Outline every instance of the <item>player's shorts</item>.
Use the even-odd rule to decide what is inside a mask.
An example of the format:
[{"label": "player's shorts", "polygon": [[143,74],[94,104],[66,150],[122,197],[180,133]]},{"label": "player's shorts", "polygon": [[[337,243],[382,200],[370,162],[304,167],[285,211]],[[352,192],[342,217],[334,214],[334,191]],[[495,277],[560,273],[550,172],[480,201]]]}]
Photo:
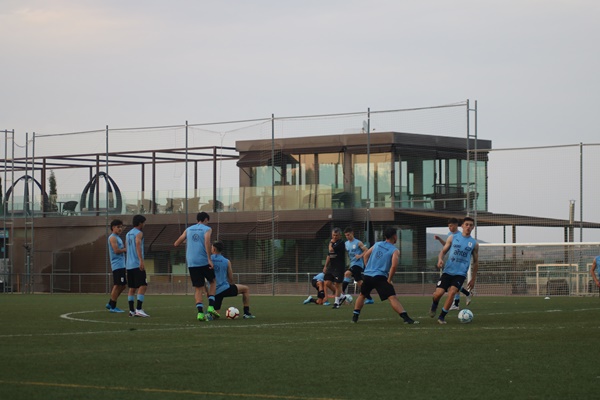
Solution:
[{"label": "player's shorts", "polygon": [[357,265],[353,265],[349,267],[348,270],[351,271],[353,279],[357,282],[362,281],[363,279],[363,275],[364,269],[361,267]]},{"label": "player's shorts", "polygon": [[325,274],[324,277],[324,281],[332,281],[336,283],[340,283],[343,282],[344,276],[344,269],[343,267],[341,268],[329,268]]},{"label": "player's shorts", "polygon": [[189,270],[190,276],[192,283],[192,287],[205,287],[205,281],[208,281],[209,283],[213,283],[215,279],[215,274],[214,269],[209,268],[209,264],[205,266],[197,267],[190,267]]},{"label": "player's shorts", "polygon": [[222,303],[223,299],[226,297],[236,297],[238,294],[238,290],[237,285],[234,284],[224,291],[220,293],[215,295],[215,302],[214,306],[215,310],[220,310]]},{"label": "player's shorts", "polygon": [[147,286],[146,273],[145,269],[143,271],[138,268],[132,269],[127,269],[127,283],[129,288],[134,288],[136,289],[142,286]]},{"label": "player's shorts", "polygon": [[379,275],[373,277],[365,275],[363,281],[360,291],[362,295],[366,297],[370,294],[373,289],[375,289],[379,295],[381,301],[384,301],[390,297],[396,295],[394,287],[391,283],[388,282],[387,277]]},{"label": "player's shorts", "polygon": [[125,268],[119,268],[119,269],[112,271],[113,275],[113,277],[114,285],[119,286],[123,286],[127,285],[127,273]]},{"label": "player's shorts", "polygon": [[437,283],[436,288],[441,288],[447,291],[451,286],[455,286],[460,290],[466,278],[465,276],[459,275],[451,275],[443,273],[440,279]]}]

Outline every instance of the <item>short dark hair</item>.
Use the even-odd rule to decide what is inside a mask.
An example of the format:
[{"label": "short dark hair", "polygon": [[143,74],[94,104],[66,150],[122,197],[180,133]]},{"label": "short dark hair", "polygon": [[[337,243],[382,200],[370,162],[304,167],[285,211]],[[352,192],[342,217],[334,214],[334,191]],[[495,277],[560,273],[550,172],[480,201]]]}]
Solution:
[{"label": "short dark hair", "polygon": [[345,228],[344,233],[353,233],[354,231],[352,227],[350,226],[349,226]]},{"label": "short dark hair", "polygon": [[115,219],[111,221],[110,226],[111,229],[116,226],[123,225],[123,224],[122,220],[118,219]]},{"label": "short dark hair", "polygon": [[457,218],[451,218],[448,220],[448,224],[459,224],[459,222]]},{"label": "short dark hair", "polygon": [[202,222],[206,220],[210,220],[209,214],[206,212],[199,212],[196,218],[198,222]]},{"label": "short dark hair", "polygon": [[217,241],[213,242],[213,246],[220,254],[223,251],[224,247],[224,245],[222,241]]},{"label": "short dark hair", "polygon": [[340,234],[340,236],[342,232],[340,228],[339,227],[335,227],[332,229],[332,233]]},{"label": "short dark hair", "polygon": [[392,238],[393,236],[397,234],[397,232],[396,228],[390,227],[389,227],[385,229],[383,233],[385,238],[388,239]]},{"label": "short dark hair", "polygon": [[132,219],[132,224],[135,228],[146,221],[146,217],[138,214],[139,215],[134,215]]},{"label": "short dark hair", "polygon": [[466,216],[465,218],[464,216],[463,223],[466,221],[470,221],[474,223],[475,223],[475,221],[472,217],[468,216]]}]

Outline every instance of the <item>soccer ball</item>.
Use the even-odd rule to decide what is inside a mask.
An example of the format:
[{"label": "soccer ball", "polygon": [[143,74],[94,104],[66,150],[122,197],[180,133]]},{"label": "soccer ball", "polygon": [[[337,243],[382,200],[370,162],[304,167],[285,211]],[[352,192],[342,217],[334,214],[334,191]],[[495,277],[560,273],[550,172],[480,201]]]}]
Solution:
[{"label": "soccer ball", "polygon": [[468,309],[464,309],[460,311],[458,315],[458,318],[461,323],[470,323],[472,320],[474,316],[472,312]]},{"label": "soccer ball", "polygon": [[229,319],[234,319],[238,318],[240,313],[238,309],[234,307],[229,307],[226,311],[226,317]]},{"label": "soccer ball", "polygon": [[353,301],[353,297],[350,295],[346,295],[345,301],[349,304],[351,304]]}]

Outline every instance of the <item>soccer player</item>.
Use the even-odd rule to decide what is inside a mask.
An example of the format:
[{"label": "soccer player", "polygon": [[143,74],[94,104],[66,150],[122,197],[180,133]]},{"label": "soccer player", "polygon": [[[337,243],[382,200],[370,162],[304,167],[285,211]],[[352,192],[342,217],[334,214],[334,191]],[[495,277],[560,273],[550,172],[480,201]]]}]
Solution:
[{"label": "soccer player", "polygon": [[[448,221],[448,226],[449,230],[448,237],[452,235],[461,234],[461,233],[458,229],[459,223],[458,219],[454,218],[450,218]],[[466,295],[466,304],[467,306],[471,303],[474,293],[470,292],[463,287],[461,287],[459,291]],[[460,301],[460,293],[457,293],[454,298],[454,304],[450,307],[450,311],[454,310],[458,310],[460,309],[459,305]],[[442,245],[445,245],[446,241],[439,236],[435,235],[434,239],[438,240]]]},{"label": "soccer player", "polygon": [[317,297],[316,301],[310,294],[307,299],[302,304],[316,303],[318,305],[322,305],[329,306],[330,304],[327,300],[327,292],[326,288],[330,289],[335,294],[335,287],[331,282],[327,282],[328,286],[326,286],[324,279],[324,273],[321,272],[313,277],[311,281],[311,285],[317,290]]},{"label": "soccer player", "polygon": [[590,272],[596,285],[596,286],[600,288],[600,281],[598,275],[597,267],[599,266],[600,262],[600,254],[593,259],[592,266],[590,270]]},{"label": "soccer player", "polygon": [[117,299],[126,287],[127,284],[125,262],[125,257],[126,249],[122,240],[119,235],[123,232],[123,222],[117,218],[110,223],[111,233],[108,238],[108,245],[114,285],[111,291],[110,301],[105,305],[109,311],[115,313],[121,313],[125,312],[117,307]]},{"label": "soccer player", "polygon": [[325,285],[328,282],[333,282],[335,289],[335,300],[333,309],[338,309],[345,300],[345,296],[342,292],[342,285],[345,269],[345,249],[343,240],[341,238],[342,233],[340,228],[335,227],[331,233],[332,238],[328,245],[328,255],[323,269]]},{"label": "soccer player", "polygon": [[[362,283],[363,277],[364,265],[363,256],[368,249],[363,243],[363,242],[355,238],[353,228],[348,226],[344,231],[345,237],[346,237],[345,248],[348,253],[349,259],[349,268],[345,271],[344,280],[342,286],[342,292],[344,295],[352,277],[359,287]],[[373,304],[374,302],[369,293],[364,304]]]},{"label": "soccer player", "polygon": [[[474,228],[474,219],[470,217],[465,217],[462,224],[462,233],[450,236],[444,245],[438,256],[438,268],[444,268],[443,273],[436,286],[433,296],[433,302],[430,309],[430,316],[434,318],[440,300],[447,291],[448,295],[437,322],[441,324],[446,324],[445,317],[450,309],[455,295],[456,295],[466,279],[468,270],[472,260],[472,274],[471,281],[468,282],[467,289],[472,291],[475,285],[478,268],[478,251],[479,247],[477,241],[469,235]],[[451,254],[444,264],[444,257],[451,249]]]},{"label": "soccer player", "polygon": [[250,294],[249,287],[245,285],[234,284],[233,275],[230,261],[222,255],[224,245],[221,241],[217,241],[212,244],[211,250],[212,252],[211,258],[214,268],[216,280],[215,311],[219,313],[224,297],[235,297],[239,294],[242,294],[243,310],[243,318],[248,320],[256,317],[250,313]]},{"label": "soccer player", "polygon": [[206,280],[210,284],[208,296],[209,306],[206,312],[215,318],[219,318],[220,314],[215,309],[215,273],[211,257],[211,238],[212,230],[208,225],[210,218],[207,212],[199,212],[197,215],[197,223],[187,228],[175,242],[174,245],[176,247],[186,241],[186,259],[191,281],[195,291],[195,303],[197,311],[197,321],[209,321],[210,318],[205,317],[203,300]]},{"label": "soccer player", "polygon": [[386,228],[384,231],[385,240],[378,242],[365,253],[364,258],[365,265],[364,278],[361,288],[361,292],[356,301],[352,321],[357,323],[367,295],[375,288],[382,301],[389,300],[391,306],[407,324],[417,324],[420,322],[411,319],[398,299],[396,295],[392,280],[397,268],[400,255],[400,251],[396,248],[395,244],[397,240],[397,233],[395,228]]},{"label": "soccer player", "polygon": [[[149,317],[149,315],[142,309],[145,298],[145,293],[147,289],[147,280],[144,262],[144,243],[143,230],[146,220],[145,216],[137,214],[133,216],[132,222],[133,228],[127,233],[126,238],[127,255],[126,259],[127,281],[129,288],[128,294],[129,312],[129,317]],[[134,309],[134,302],[136,298],[137,293],[137,305]]]}]

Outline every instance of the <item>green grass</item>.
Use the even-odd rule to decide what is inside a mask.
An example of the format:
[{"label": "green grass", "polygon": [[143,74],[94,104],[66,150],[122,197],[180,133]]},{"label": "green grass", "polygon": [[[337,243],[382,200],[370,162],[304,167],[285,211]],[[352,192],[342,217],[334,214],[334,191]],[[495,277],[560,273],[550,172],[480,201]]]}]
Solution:
[{"label": "green grass", "polygon": [[[596,398],[599,373],[600,298],[551,298],[476,297],[470,308],[476,316],[471,324],[459,324],[455,311],[449,315],[447,326],[440,326],[427,315],[430,303],[429,297],[399,297],[410,315],[422,323],[414,326],[403,325],[386,302],[365,306],[359,324],[351,324],[352,306],[333,311],[330,307],[302,304],[303,297],[253,297],[252,312],[258,317],[253,320],[221,320],[204,323],[196,322],[193,296],[154,296],[149,292],[144,307],[152,318],[130,318],[125,314],[110,314],[103,308],[108,296],[90,295],[0,295],[0,396],[4,399],[96,399],[119,398],[153,400],[180,399],[516,399]],[[224,308],[233,305],[241,309],[241,298],[225,300]],[[120,297],[119,305],[126,309],[126,297]]]}]

